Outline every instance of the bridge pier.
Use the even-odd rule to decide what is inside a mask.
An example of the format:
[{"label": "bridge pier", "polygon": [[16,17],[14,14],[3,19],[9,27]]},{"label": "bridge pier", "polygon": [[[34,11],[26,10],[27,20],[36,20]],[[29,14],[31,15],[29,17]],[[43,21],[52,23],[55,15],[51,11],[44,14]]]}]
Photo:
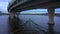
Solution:
[{"label": "bridge pier", "polygon": [[19,17],[20,12],[16,12],[16,17]]},{"label": "bridge pier", "polygon": [[19,16],[18,12],[9,12],[10,16],[10,18],[18,17]]},{"label": "bridge pier", "polygon": [[49,20],[48,24],[54,24],[54,12],[55,12],[54,8],[48,8],[48,10]]},{"label": "bridge pier", "polygon": [[9,11],[10,16],[9,14],[10,18],[14,18],[15,14],[16,13],[10,12]]}]

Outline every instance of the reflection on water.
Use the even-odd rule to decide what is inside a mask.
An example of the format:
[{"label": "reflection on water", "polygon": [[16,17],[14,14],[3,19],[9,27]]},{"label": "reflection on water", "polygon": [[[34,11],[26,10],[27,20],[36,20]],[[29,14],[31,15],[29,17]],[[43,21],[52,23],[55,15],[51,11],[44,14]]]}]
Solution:
[{"label": "reflection on water", "polygon": [[11,32],[15,31],[19,29],[19,25],[20,21],[19,18],[13,17],[15,18],[11,19],[9,17],[9,24]]},{"label": "reflection on water", "polygon": [[[58,28],[55,27],[59,27],[58,25],[59,25],[59,20],[56,19],[59,19],[59,17],[55,17],[55,25],[49,25],[46,23],[48,21],[47,16],[40,16],[40,15],[23,15],[23,16],[20,15],[19,17],[15,17],[12,19],[10,17],[7,17],[7,16],[0,16],[0,25],[1,27],[0,27],[0,34],[7,34],[10,33],[10,34],[60,34],[60,33],[57,33],[60,32]],[[8,25],[9,25],[9,28],[8,28]],[[9,32],[8,32],[8,29],[9,29]],[[56,23],[56,22],[58,22]],[[58,23],[58,24],[57,23]],[[58,31],[58,32],[57,31]]]},{"label": "reflection on water", "polygon": [[41,29],[39,29],[41,28],[36,25],[38,24],[33,23],[32,20],[29,19],[28,21],[24,21],[26,22],[21,25],[21,23],[22,23],[18,17],[15,17],[12,19],[9,18],[10,30],[11,31],[10,34],[41,34],[39,33],[44,34],[46,33]]},{"label": "reflection on water", "polygon": [[9,33],[14,34],[54,34],[53,25],[48,25],[48,29],[47,30],[49,31],[44,31],[43,27],[44,28],[43,26],[40,26],[30,19],[26,21],[25,22],[23,25],[19,25],[22,23],[18,17],[15,17],[12,19],[9,18],[10,30],[11,32]]},{"label": "reflection on water", "polygon": [[54,34],[54,28],[53,30],[54,25],[48,25],[48,32],[46,33],[50,34]]}]

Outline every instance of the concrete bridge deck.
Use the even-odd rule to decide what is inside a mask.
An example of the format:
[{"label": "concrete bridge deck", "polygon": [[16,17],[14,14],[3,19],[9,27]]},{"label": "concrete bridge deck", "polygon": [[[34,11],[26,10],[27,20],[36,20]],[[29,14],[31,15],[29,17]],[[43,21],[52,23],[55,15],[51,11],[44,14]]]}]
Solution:
[{"label": "concrete bridge deck", "polygon": [[39,8],[50,8],[48,7],[59,8],[60,6],[60,1],[58,0],[23,0],[19,2],[19,0],[16,0],[15,2],[11,4],[8,8],[9,11],[14,10],[18,11],[19,10],[20,11],[32,9]]}]

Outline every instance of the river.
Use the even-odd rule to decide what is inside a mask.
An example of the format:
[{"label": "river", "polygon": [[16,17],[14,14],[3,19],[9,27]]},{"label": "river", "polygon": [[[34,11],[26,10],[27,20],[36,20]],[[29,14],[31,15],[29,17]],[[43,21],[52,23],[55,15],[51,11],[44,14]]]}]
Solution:
[{"label": "river", "polygon": [[[50,26],[48,25],[48,20],[49,20],[48,15],[19,15],[19,17],[16,18],[16,17],[12,19],[9,18],[9,15],[2,15],[0,16],[0,34],[10,34],[13,33],[14,34],[16,30],[18,30],[19,29],[20,30],[20,28],[23,28],[20,26],[19,26],[24,24],[24,28],[26,25],[28,28],[25,28],[25,29],[31,29],[31,27],[29,28],[28,26],[32,26],[34,28],[34,30],[37,30],[38,32],[43,32],[41,30],[43,30],[53,34],[53,31],[54,33],[59,34],[60,31],[60,17],[57,16],[54,16],[54,25],[53,26],[50,25]],[[39,29],[35,29],[35,28],[39,28]],[[41,29],[40,31],[38,30]],[[32,22],[34,22],[33,24]],[[41,33],[44,34],[44,33]],[[35,25],[34,24],[35,23]],[[50,31],[50,30],[52,30]],[[16,34],[18,34],[16,33]],[[31,23],[30,22],[31,22]],[[35,33],[36,33],[36,32]],[[38,33],[39,34],[39,33]]]}]

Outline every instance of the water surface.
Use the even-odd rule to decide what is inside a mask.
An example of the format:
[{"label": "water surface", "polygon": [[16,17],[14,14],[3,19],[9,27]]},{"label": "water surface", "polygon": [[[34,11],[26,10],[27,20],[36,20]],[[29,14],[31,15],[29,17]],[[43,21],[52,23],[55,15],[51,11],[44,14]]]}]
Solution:
[{"label": "water surface", "polygon": [[[59,34],[60,31],[60,27],[59,27],[60,26],[60,17],[57,16],[54,16],[54,22],[55,23],[54,26],[53,25],[48,25],[48,20],[49,20],[48,15],[19,15],[19,17],[16,18],[16,17],[12,19],[10,19],[8,15],[2,15],[2,16],[0,16],[0,34],[8,34],[11,33],[11,32],[15,34],[19,33],[20,31],[18,31],[18,30],[23,29],[25,27],[25,29],[28,29],[28,30],[31,29],[32,30],[33,29],[35,32],[36,33],[36,31],[39,31],[37,32],[39,34],[39,32],[42,32],[42,34],[44,34],[42,30],[48,31],[46,31],[53,34],[53,31],[54,33],[58,33]],[[15,31],[17,30],[18,32],[16,33]],[[30,26],[32,26],[30,27]],[[37,30],[35,31],[35,30]],[[22,26],[21,25],[22,25]],[[27,28],[28,27],[28,28]],[[37,29],[38,28],[38,29]],[[22,31],[21,31],[22,32]],[[15,33],[14,32],[15,32]]]}]

